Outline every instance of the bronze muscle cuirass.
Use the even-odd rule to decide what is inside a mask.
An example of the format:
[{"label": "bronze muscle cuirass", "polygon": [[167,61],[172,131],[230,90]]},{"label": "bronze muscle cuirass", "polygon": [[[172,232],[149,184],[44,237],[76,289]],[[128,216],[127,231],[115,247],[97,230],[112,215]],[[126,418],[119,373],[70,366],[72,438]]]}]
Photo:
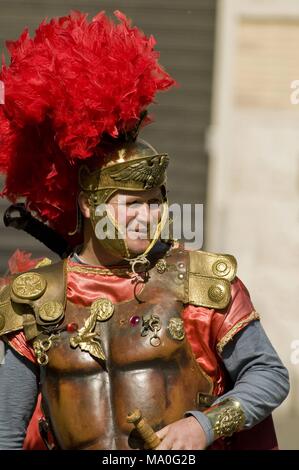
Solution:
[{"label": "bronze muscle cuirass", "polygon": [[[156,430],[184,417],[185,411],[197,409],[197,393],[212,393],[212,383],[196,362],[184,332],[180,315],[183,309],[183,303],[177,299],[178,280],[177,271],[166,273],[161,276],[154,267],[149,273],[150,277],[138,298],[114,305],[114,314],[105,321],[97,321],[95,330],[105,357],[104,359],[95,358],[82,347],[70,347],[70,337],[77,334],[63,330],[48,352],[49,361],[46,367],[42,367],[42,386],[43,406],[49,421],[58,446],[63,449],[129,449],[137,445],[132,425],[127,422],[126,417],[135,407],[139,408],[151,426]],[[91,315],[90,308],[82,307],[67,302],[64,323],[77,322],[80,328]]]}]

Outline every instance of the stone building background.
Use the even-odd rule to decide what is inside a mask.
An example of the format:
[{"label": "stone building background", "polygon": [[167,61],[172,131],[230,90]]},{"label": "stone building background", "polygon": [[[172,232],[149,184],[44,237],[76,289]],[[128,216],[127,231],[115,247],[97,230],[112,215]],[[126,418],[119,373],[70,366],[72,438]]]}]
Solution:
[{"label": "stone building background", "polygon": [[298,425],[299,419],[298,387],[299,383],[299,323],[298,318],[299,264],[299,105],[290,104],[291,83],[299,78],[299,3],[289,0],[219,0],[217,11],[217,35],[212,99],[212,116],[210,129],[207,135],[207,144],[209,159],[207,209],[208,214],[206,248],[212,251],[233,253],[237,258],[239,266],[238,273],[249,289],[256,309],[261,315],[262,321],[268,335],[290,372],[291,392],[288,398],[274,414],[280,445],[284,449],[299,449]]}]

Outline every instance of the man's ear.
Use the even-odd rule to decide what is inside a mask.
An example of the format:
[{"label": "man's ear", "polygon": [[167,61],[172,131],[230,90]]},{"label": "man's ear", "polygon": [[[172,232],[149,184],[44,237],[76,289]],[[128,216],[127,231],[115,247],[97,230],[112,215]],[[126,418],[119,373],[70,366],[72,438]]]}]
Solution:
[{"label": "man's ear", "polygon": [[82,191],[81,191],[78,197],[78,203],[81,211],[84,217],[85,218],[89,219],[90,217],[90,205],[88,200],[88,196]]}]

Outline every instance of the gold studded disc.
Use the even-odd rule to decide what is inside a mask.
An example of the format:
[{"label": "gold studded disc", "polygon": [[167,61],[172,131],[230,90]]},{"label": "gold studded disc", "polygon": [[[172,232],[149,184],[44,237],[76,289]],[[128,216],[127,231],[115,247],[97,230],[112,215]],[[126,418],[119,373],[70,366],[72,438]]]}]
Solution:
[{"label": "gold studded disc", "polygon": [[47,283],[45,279],[41,275],[37,273],[30,272],[26,273],[20,275],[13,281],[12,288],[13,293],[18,297],[26,299],[34,300],[42,296],[46,289]]},{"label": "gold studded disc", "polygon": [[4,328],[5,324],[5,318],[3,314],[0,314],[0,331]]},{"label": "gold studded disc", "polygon": [[215,284],[209,288],[208,291],[208,295],[211,300],[217,303],[219,303],[224,298],[225,294],[225,290],[223,286],[219,284]]},{"label": "gold studded disc", "polygon": [[107,320],[113,315],[114,311],[114,306],[112,302],[108,299],[105,298],[101,298],[96,300],[91,304],[91,313],[97,315],[97,320],[100,321],[105,321]]},{"label": "gold studded disc", "polygon": [[59,319],[60,319],[63,314],[64,310],[62,303],[61,303],[57,301],[49,301],[47,302],[46,302],[41,306],[39,310],[39,314],[40,318],[44,321],[55,321]]},{"label": "gold studded disc", "polygon": [[212,270],[215,275],[221,277],[226,276],[231,270],[231,268],[228,263],[224,259],[220,259],[215,262],[212,267]]}]

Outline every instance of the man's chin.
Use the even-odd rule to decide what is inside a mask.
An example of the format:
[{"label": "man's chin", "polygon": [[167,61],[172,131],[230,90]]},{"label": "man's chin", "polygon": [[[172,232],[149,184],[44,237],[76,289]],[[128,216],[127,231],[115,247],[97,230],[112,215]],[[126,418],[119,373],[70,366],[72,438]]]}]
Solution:
[{"label": "man's chin", "polygon": [[126,242],[131,253],[137,256],[145,252],[149,245],[150,245],[150,241],[148,240],[138,240],[132,241],[134,240],[130,240]]}]

